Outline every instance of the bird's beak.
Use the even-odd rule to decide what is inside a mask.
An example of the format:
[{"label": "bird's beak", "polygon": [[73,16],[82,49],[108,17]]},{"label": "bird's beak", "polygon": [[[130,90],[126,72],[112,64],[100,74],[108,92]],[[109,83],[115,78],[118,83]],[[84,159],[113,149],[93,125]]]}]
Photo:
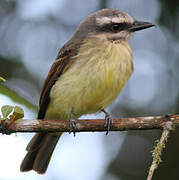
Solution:
[{"label": "bird's beak", "polygon": [[141,30],[155,26],[155,25],[149,22],[135,21],[134,22],[128,29],[129,30],[133,32]]}]

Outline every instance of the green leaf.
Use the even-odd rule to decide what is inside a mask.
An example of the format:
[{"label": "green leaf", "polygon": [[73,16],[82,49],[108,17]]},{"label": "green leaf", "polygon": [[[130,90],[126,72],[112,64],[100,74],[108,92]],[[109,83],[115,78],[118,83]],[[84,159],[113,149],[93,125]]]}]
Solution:
[{"label": "green leaf", "polygon": [[17,106],[14,107],[14,112],[21,114],[24,116],[24,112],[23,109]]},{"label": "green leaf", "polygon": [[9,105],[5,105],[1,107],[2,116],[5,118],[7,118],[12,111],[13,111],[14,107]]},{"label": "green leaf", "polygon": [[15,121],[23,118],[24,117],[24,113],[23,109],[17,106],[14,107],[13,117],[13,121]]}]

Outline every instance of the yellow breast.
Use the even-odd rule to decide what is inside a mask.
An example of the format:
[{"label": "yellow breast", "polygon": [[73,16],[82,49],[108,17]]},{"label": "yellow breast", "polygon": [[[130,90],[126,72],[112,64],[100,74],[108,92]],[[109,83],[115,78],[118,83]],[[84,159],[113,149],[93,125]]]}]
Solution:
[{"label": "yellow breast", "polygon": [[47,110],[46,117],[49,118],[49,117],[59,119],[69,118],[70,112],[72,112],[76,118],[84,114],[93,113],[105,108],[113,102],[116,97],[117,97],[129,78],[133,70],[132,53],[130,48],[127,42],[116,43],[106,42],[100,40],[92,39],[87,39],[84,43],[80,48],[78,55],[75,58],[74,62],[66,72],[62,75],[61,75],[52,88],[50,95],[51,100]]}]

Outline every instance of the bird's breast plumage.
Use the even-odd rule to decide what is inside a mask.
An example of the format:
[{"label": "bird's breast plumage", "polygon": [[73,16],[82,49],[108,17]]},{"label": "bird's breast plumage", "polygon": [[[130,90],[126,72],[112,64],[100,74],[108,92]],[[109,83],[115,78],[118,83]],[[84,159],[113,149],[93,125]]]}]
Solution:
[{"label": "bird's breast plumage", "polygon": [[87,39],[82,44],[77,55],[73,57],[74,61],[65,73],[60,76],[52,88],[50,95],[51,100],[48,108],[46,113],[47,117],[59,119],[69,118],[71,111],[75,117],[79,117],[84,114],[94,113],[110,105],[119,94],[124,86],[128,80],[133,71],[132,53],[130,48],[127,42],[112,43],[112,42],[95,39]]}]

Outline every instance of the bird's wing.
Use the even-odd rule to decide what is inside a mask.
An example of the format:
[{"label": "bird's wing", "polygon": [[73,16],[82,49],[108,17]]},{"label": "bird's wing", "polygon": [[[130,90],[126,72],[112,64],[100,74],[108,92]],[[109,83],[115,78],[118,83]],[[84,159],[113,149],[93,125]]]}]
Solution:
[{"label": "bird's wing", "polygon": [[62,74],[69,68],[73,61],[72,58],[73,56],[77,55],[81,42],[77,41],[70,41],[64,45],[59,52],[57,57],[55,61],[52,65],[50,70],[44,83],[42,89],[39,102],[39,106],[38,119],[43,119],[45,115],[47,107],[50,102],[50,91],[53,86],[58,78]]}]

